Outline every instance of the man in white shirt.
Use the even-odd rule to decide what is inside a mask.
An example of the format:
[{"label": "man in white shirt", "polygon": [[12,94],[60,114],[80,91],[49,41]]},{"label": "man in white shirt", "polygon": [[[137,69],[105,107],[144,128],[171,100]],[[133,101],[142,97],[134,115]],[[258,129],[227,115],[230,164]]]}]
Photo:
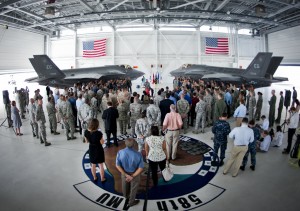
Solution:
[{"label": "man in white shirt", "polygon": [[247,109],[245,105],[244,105],[245,103],[243,99],[241,100],[240,101],[240,106],[236,108],[236,109],[233,116],[234,116],[235,119],[236,117],[236,127],[240,127],[241,125],[242,120],[246,115]]},{"label": "man in white shirt", "polygon": [[271,142],[271,137],[268,132],[267,130],[264,130],[262,134],[263,140],[264,141],[260,142],[257,150],[259,152],[267,152],[269,149]]},{"label": "man in white shirt", "polygon": [[297,112],[295,107],[291,107],[290,112],[290,116],[288,120],[287,119],[288,123],[288,141],[287,139],[288,143],[287,148],[284,149],[282,153],[285,154],[289,154],[289,153],[291,149],[292,144],[292,140],[299,122],[299,116],[298,112]]},{"label": "man in white shirt", "polygon": [[229,134],[229,137],[233,139],[234,141],[234,145],[231,152],[231,157],[227,162],[225,165],[223,173],[225,176],[229,170],[234,163],[232,175],[234,177],[238,176],[238,172],[243,160],[243,158],[246,153],[248,149],[248,145],[254,141],[254,134],[252,129],[248,128],[248,118],[243,118],[241,127],[237,127],[232,130]]},{"label": "man in white shirt", "polygon": [[264,130],[264,131],[269,129],[269,121],[264,114],[263,116],[262,114],[261,118],[263,121],[262,125],[260,125],[261,129]]}]

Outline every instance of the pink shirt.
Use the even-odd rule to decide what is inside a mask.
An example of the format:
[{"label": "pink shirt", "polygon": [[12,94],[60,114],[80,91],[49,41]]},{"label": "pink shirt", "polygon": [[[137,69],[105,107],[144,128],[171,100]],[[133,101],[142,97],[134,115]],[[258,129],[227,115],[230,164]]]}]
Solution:
[{"label": "pink shirt", "polygon": [[181,128],[183,124],[182,119],[179,113],[173,112],[169,112],[171,113],[166,114],[163,124],[163,126],[164,126],[169,130],[176,130]]}]

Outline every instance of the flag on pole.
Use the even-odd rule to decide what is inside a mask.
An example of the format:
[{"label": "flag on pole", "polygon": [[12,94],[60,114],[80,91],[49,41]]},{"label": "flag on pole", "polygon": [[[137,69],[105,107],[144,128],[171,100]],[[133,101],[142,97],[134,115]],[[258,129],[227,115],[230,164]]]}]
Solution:
[{"label": "flag on pole", "polygon": [[228,40],[228,38],[216,38],[206,37],[205,53],[208,54],[223,54],[228,55],[229,51]]},{"label": "flag on pole", "polygon": [[153,72],[152,81],[153,85],[155,82],[155,77]]},{"label": "flag on pole", "polygon": [[106,43],[107,39],[105,38],[103,39],[92,41],[84,41],[83,44],[83,57],[88,58],[93,58],[97,57],[106,56]]}]

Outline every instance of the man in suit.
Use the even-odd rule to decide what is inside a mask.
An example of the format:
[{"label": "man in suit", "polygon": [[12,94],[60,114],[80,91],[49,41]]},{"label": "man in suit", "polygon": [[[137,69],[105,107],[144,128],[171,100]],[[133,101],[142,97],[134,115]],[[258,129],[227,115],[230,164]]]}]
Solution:
[{"label": "man in suit", "polygon": [[115,146],[119,147],[118,146],[117,137],[117,119],[119,116],[118,110],[114,107],[113,108],[112,103],[110,100],[107,104],[108,108],[105,110],[104,111],[102,115],[102,119],[104,120],[105,130],[105,132],[107,136],[107,147],[110,147],[110,137],[112,133],[114,141]]},{"label": "man in suit", "polygon": [[163,124],[166,114],[170,112],[170,105],[175,103],[173,101],[169,99],[170,95],[170,93],[167,93],[165,97],[165,99],[160,102],[159,106],[161,113],[161,125]]}]

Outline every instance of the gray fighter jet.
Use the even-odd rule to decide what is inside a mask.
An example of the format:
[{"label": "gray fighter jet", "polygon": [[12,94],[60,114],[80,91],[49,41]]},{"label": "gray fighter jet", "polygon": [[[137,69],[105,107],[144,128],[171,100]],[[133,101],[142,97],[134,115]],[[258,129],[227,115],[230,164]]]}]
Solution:
[{"label": "gray fighter jet", "polygon": [[242,83],[247,85],[251,84],[255,86],[256,88],[269,86],[273,83],[284,81],[288,81],[287,78],[273,76],[281,62],[284,57],[272,57],[272,53],[259,52],[248,67],[247,69],[230,68],[222,67],[211,66],[190,64],[184,65],[180,68],[170,72],[171,75],[177,77],[190,77],[196,79],[200,79],[208,81],[212,80],[225,82],[229,83],[242,84]]},{"label": "gray fighter jet", "polygon": [[144,73],[132,68],[128,65],[112,65],[100,67],[81,68],[75,69],[60,70],[50,58],[46,55],[35,55],[29,59],[33,67],[38,75],[38,77],[29,78],[24,81],[32,83],[38,83],[41,85],[47,85],[55,87],[61,87],[72,86],[78,82],[88,82],[92,80],[99,79],[103,80],[120,79],[130,78],[132,80],[136,79],[144,75]]}]

